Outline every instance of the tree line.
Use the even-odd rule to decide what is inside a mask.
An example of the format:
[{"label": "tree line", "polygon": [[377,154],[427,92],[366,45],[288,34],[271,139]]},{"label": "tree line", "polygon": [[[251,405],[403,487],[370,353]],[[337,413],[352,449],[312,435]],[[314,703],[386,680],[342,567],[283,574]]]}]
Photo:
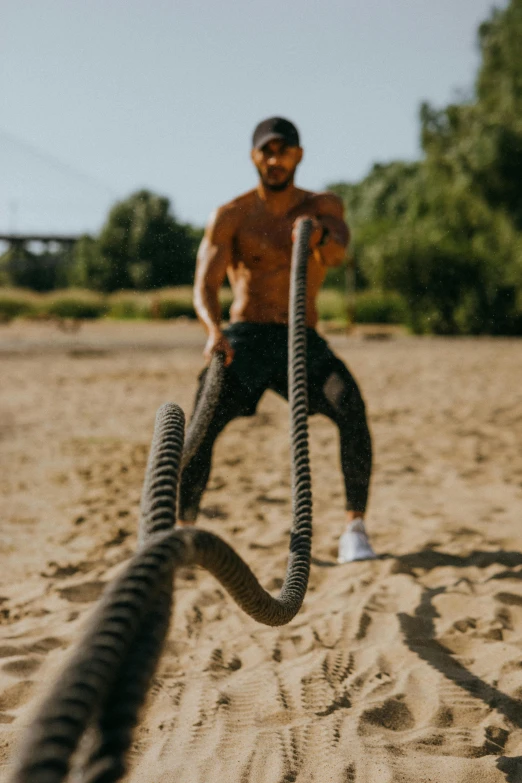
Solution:
[{"label": "tree line", "polygon": [[437,109],[425,103],[419,112],[423,159],[413,163],[396,162],[375,165],[369,175],[357,184],[339,183],[330,187],[343,198],[354,234],[354,252],[358,261],[358,286],[398,291],[406,300],[410,323],[416,331],[446,334],[522,334],[522,56],[522,0],[512,0],[504,10],[497,10],[478,28],[481,60],[472,98]]},{"label": "tree line", "polygon": [[74,286],[109,293],[123,289],[147,290],[171,286],[190,285],[193,281],[196,253],[204,230],[178,221],[172,210],[169,199],[142,189],[113,206],[98,237],[82,236],[71,249],[36,255],[24,247],[14,247],[0,259],[0,283],[30,288],[37,291],[46,291]]}]

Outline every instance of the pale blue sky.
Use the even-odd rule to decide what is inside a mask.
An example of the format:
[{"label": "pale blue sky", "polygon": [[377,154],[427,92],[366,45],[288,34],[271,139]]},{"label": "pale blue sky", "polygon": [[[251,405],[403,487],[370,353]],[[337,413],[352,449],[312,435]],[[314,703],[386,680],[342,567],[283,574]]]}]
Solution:
[{"label": "pale blue sky", "polygon": [[455,98],[456,90],[472,88],[478,62],[476,29],[493,7],[489,0],[171,0],[0,0],[0,231],[98,231],[111,202],[143,186],[170,197],[179,218],[202,225],[213,208],[256,184],[249,156],[251,130],[260,119],[277,113],[290,118],[299,126],[306,155],[297,178],[301,186],[321,190],[328,182],[360,179],[375,161],[416,158],[419,154],[418,107],[423,99],[440,106]]}]

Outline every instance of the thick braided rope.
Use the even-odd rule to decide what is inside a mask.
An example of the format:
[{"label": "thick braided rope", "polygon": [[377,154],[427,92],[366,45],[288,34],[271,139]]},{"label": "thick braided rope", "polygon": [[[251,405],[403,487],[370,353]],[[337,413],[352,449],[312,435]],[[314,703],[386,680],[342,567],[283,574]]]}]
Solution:
[{"label": "thick braided rope", "polygon": [[224,354],[214,354],[208,368],[204,386],[186,431],[181,466],[181,472],[190,461],[199,447],[207,431],[220,397],[223,380]]},{"label": "thick braided rope", "polygon": [[287,595],[302,594],[300,606],[307,588],[310,566],[312,527],[312,506],[311,477],[309,461],[308,434],[307,357],[307,280],[309,240],[312,228],[312,220],[304,219],[299,222],[293,247],[289,310],[288,369],[292,467],[292,497],[293,525],[291,535],[289,561],[286,581],[283,586],[280,598],[284,600]]},{"label": "thick braided rope", "polygon": [[[144,483],[140,529],[140,550],[106,592],[75,655],[34,720],[15,780],[25,783],[58,783],[67,775],[73,753],[86,729],[101,715],[98,727],[102,736],[100,747],[93,753],[89,767],[105,772],[103,758],[107,756],[107,745],[112,751],[110,760],[113,772],[121,772],[122,764],[117,764],[128,747],[138,711],[144,698],[168,628],[172,591],[171,585],[174,566],[184,561],[185,545],[170,534],[174,528],[179,468],[183,444],[184,414],[178,406],[167,404],[159,409]],[[123,725],[117,727],[118,741],[105,737],[103,730],[116,708]],[[106,778],[117,780],[121,774]],[[112,697],[122,697],[116,704]]]},{"label": "thick braided rope", "polygon": [[68,773],[72,757],[83,734],[103,710],[126,663],[136,641],[156,606],[162,588],[176,564],[183,562],[183,543],[170,534],[153,537],[131,561],[105,594],[76,652],[40,709],[30,729],[25,748],[22,752],[19,766],[13,778],[16,783],[57,783],[64,780]]},{"label": "thick braided rope", "polygon": [[159,408],[150,451],[142,493],[140,526],[139,531],[139,542],[142,546],[146,540],[156,533],[172,530],[176,522],[176,509],[177,491],[184,441],[184,429],[185,419],[183,411],[177,405],[165,404]]},{"label": "thick braided rope", "polygon": [[300,609],[307,587],[310,562],[311,532],[311,486],[308,459],[306,377],[306,275],[310,221],[304,219],[299,226],[292,259],[291,320],[289,343],[289,376],[292,442],[292,483],[294,516],[287,573],[279,597],[275,599],[263,589],[247,565],[224,541],[209,533],[195,529],[171,532],[175,519],[178,476],[183,445],[183,413],[176,405],[165,405],[159,410],[143,489],[139,552],[105,594],[74,657],[42,707],[32,726],[13,783],[59,783],[67,776],[73,754],[85,730],[93,725],[98,729],[99,740],[75,778],[83,783],[111,783],[121,778],[125,771],[124,756],[130,745],[133,730],[159,657],[170,619],[172,591],[170,585],[174,569],[181,564],[195,563],[206,567],[226,588],[241,607],[256,620],[271,626],[289,622]]},{"label": "thick braided rope", "polygon": [[162,583],[155,603],[145,620],[107,700],[106,705],[97,722],[98,742],[84,763],[81,780],[85,783],[108,783],[119,780],[126,772],[125,757],[132,741],[132,734],[138,719],[139,711],[146,697],[168,631],[173,601],[172,579],[175,565],[186,560],[186,545],[177,537],[171,536],[176,520],[176,505],[178,481],[182,462],[183,444],[184,414],[178,406],[167,404],[159,409],[146,471],[142,497],[139,537],[142,551],[147,552],[151,541],[158,540],[160,547],[167,550],[175,541],[178,557]]},{"label": "thick braided rope", "polygon": [[140,710],[146,697],[167,635],[173,600],[172,579],[168,578],[143,623],[140,633],[136,638],[128,657],[106,702],[104,711],[100,714],[97,724],[97,737],[98,741],[83,764],[81,780],[85,783],[106,783],[119,780],[126,772],[126,755],[131,745]]}]

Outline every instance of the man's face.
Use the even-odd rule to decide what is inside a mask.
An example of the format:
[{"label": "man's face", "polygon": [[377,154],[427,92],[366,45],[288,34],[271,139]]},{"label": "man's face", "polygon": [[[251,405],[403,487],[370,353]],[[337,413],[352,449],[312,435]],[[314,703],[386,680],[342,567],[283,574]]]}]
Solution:
[{"label": "man's face", "polygon": [[293,182],[295,171],[302,158],[303,152],[301,147],[287,145],[285,141],[280,139],[270,141],[260,149],[254,148],[251,154],[252,161],[256,167],[263,185],[273,191],[282,191]]}]

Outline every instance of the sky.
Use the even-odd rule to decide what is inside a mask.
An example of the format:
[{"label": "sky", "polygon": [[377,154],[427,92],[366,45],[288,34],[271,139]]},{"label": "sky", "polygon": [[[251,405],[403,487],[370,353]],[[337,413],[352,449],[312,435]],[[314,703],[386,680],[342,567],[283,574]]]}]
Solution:
[{"label": "sky", "polygon": [[425,99],[437,107],[471,94],[478,65],[477,27],[492,12],[492,0],[179,0],[0,0],[0,232],[95,233],[101,228],[111,204],[143,187],[170,197],[177,218],[203,226],[214,207],[255,186],[255,173],[249,158],[252,131],[258,121],[273,114],[288,117],[298,125],[305,153],[296,184],[319,191],[331,182],[360,180],[376,162],[420,157],[418,108]]}]

